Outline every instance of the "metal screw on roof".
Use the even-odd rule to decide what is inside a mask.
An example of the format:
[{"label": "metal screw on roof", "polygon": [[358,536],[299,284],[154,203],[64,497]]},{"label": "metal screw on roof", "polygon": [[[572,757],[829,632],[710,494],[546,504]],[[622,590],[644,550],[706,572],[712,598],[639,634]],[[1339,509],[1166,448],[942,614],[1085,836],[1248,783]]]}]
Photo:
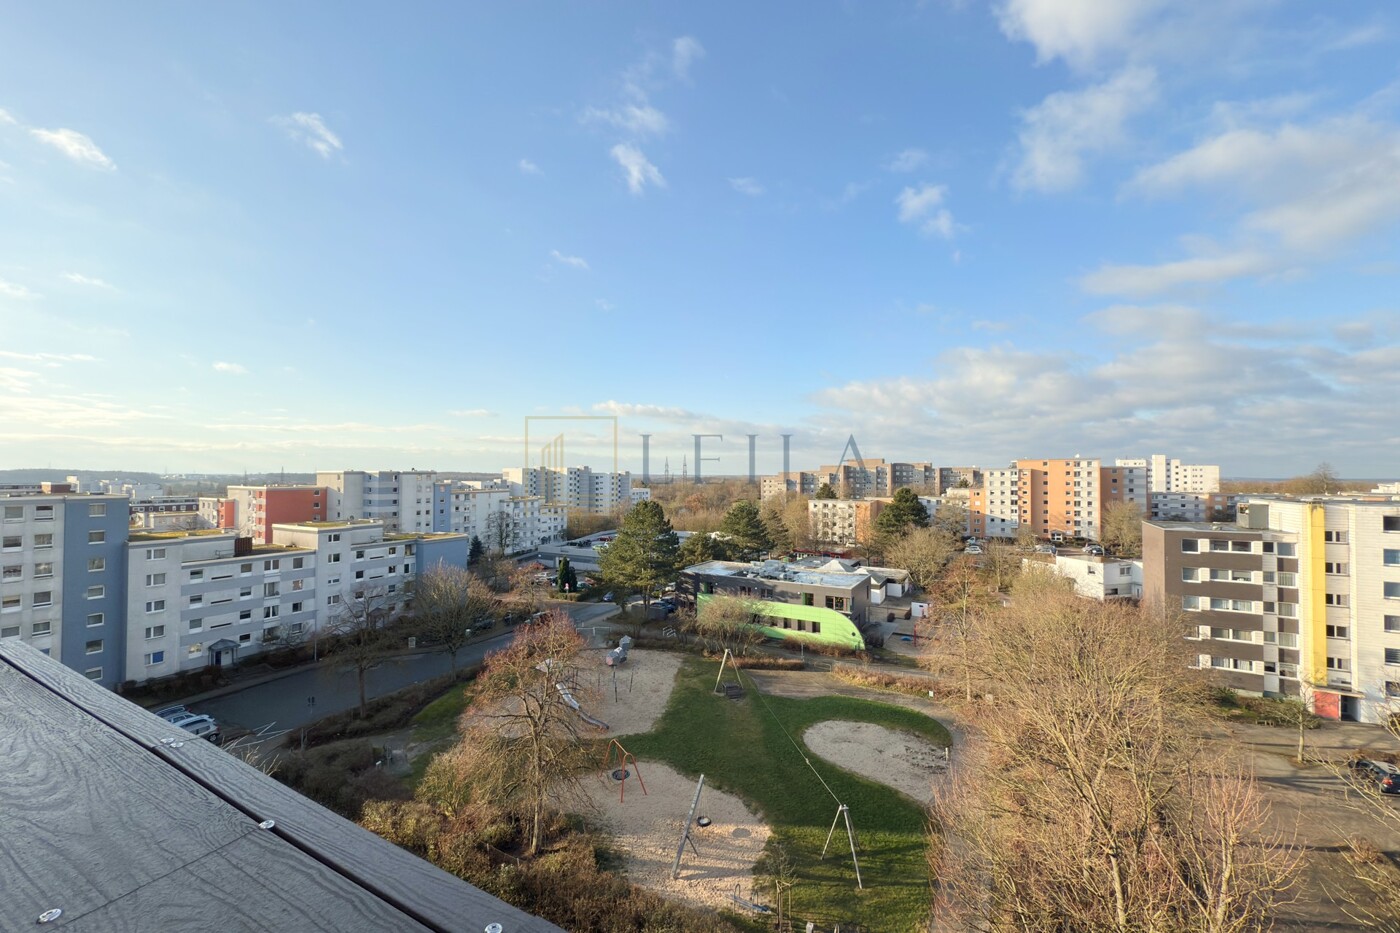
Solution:
[{"label": "metal screw on roof", "polygon": [[39,915],[37,922],[41,924],[49,923],[60,918],[63,912],[61,908],[54,908],[45,911]]},{"label": "metal screw on roof", "polygon": [[486,926],[484,933],[503,933],[503,926],[499,923],[492,922]]},{"label": "metal screw on roof", "polygon": [[260,829],[269,830],[275,827],[275,821],[271,819],[267,819],[258,824]]},{"label": "metal screw on roof", "polygon": [[180,741],[172,741],[169,745],[170,748],[179,748],[183,747],[184,743]]},{"label": "metal screw on roof", "polygon": [[164,745],[169,745],[175,742],[176,740],[175,738],[166,736],[168,737],[163,737],[159,742]]}]

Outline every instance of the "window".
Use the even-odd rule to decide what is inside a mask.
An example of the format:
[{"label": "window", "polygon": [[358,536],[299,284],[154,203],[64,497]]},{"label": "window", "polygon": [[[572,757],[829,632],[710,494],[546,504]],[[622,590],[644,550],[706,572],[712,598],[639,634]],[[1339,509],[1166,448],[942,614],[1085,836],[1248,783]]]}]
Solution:
[{"label": "window", "polygon": [[0,612],[9,612],[21,610],[21,597],[18,595],[7,595],[0,598]]},{"label": "window", "polygon": [[1347,533],[1344,531],[1336,531],[1324,530],[1324,541],[1328,543],[1344,544],[1347,543]]},{"label": "window", "polygon": [[302,602],[295,602],[291,604],[290,611],[294,613],[302,611],[304,603]]},{"label": "window", "polygon": [[359,580],[365,578],[365,571],[361,570],[357,570],[355,573],[354,579]]},{"label": "window", "polygon": [[1211,552],[1228,552],[1230,548],[1230,542],[1227,540],[1211,539],[1209,543]]},{"label": "window", "polygon": [[251,642],[252,634],[250,633],[243,633],[239,635],[238,640],[240,644],[247,644]]},{"label": "window", "polygon": [[1383,549],[1383,563],[1387,566],[1400,566],[1400,549]]},{"label": "window", "polygon": [[1199,582],[1199,568],[1191,567],[1182,567],[1182,580],[1185,582]]},{"label": "window", "polygon": [[145,603],[145,611],[148,613],[152,613],[164,611],[165,607],[165,600],[152,600]]},{"label": "window", "polygon": [[90,504],[88,510],[89,517],[105,517],[106,513],[106,504],[102,503]]},{"label": "window", "polygon": [[303,568],[304,564],[304,558],[301,557],[297,557],[292,559],[292,569],[299,569]]},{"label": "window", "polygon": [[0,638],[16,638],[20,636],[21,631],[21,627],[17,625],[0,627]]},{"label": "window", "polygon": [[1262,582],[1265,584],[1276,584],[1277,580],[1275,571],[1262,571]]},{"label": "window", "polygon": [[165,659],[165,651],[156,651],[145,654],[145,665],[150,666],[157,665],[163,663]]},{"label": "window", "polygon": [[197,632],[202,630],[203,626],[203,622],[202,618],[196,618],[190,620],[188,624],[188,632]]},{"label": "window", "polygon": [[1277,576],[1277,584],[1282,587],[1295,588],[1297,585],[1297,577],[1296,573],[1290,572],[1280,572]]},{"label": "window", "polygon": [[52,521],[54,517],[54,507],[51,505],[39,505],[36,508],[35,520],[40,521]]},{"label": "window", "polygon": [[1400,682],[1387,681],[1384,685],[1385,695],[1389,698],[1395,698],[1400,697]]},{"label": "window", "polygon": [[1298,645],[1298,633],[1278,632],[1278,646],[1288,648],[1296,648]]},{"label": "window", "polygon": [[820,622],[815,620],[810,623],[811,625],[811,632],[820,634]]},{"label": "window", "polygon": [[8,581],[22,579],[23,565],[10,565],[4,567],[0,574],[0,580]]},{"label": "window", "polygon": [[88,640],[85,645],[85,654],[95,654],[103,652],[103,639]]},{"label": "window", "polygon": [[88,668],[84,673],[87,678],[94,681],[100,681],[103,676],[103,668],[101,667]]},{"label": "window", "polygon": [[247,621],[252,619],[252,610],[250,609],[240,610],[239,617],[239,621]]},{"label": "window", "polygon": [[34,564],[34,576],[37,578],[53,577],[53,564],[48,562],[42,562]]},{"label": "window", "polygon": [[300,622],[295,622],[290,625],[288,630],[290,636],[300,636],[302,633],[304,628],[304,624]]},{"label": "window", "polygon": [[341,561],[342,554],[338,553],[333,553],[328,555],[327,562],[330,563],[337,563]]},{"label": "window", "polygon": [[1400,582],[1385,582],[1383,586],[1383,594],[1386,599],[1400,599]]},{"label": "window", "polygon": [[355,560],[364,560],[366,551],[362,550],[355,550]]},{"label": "window", "polygon": [[148,587],[165,585],[166,581],[166,573],[158,573],[156,574],[150,574],[146,575],[146,581],[145,585]]},{"label": "window", "polygon": [[36,534],[34,537],[34,545],[35,549],[40,549],[51,548],[53,545],[53,534]]},{"label": "window", "polygon": [[105,543],[105,531],[98,530],[88,532],[88,543],[95,544]]},{"label": "window", "polygon": [[189,574],[189,578],[190,582],[202,580],[205,572],[201,569],[197,569],[195,570],[191,570]]},{"label": "window", "polygon": [[1333,638],[1345,639],[1349,638],[1349,630],[1348,626],[1340,625],[1332,625],[1330,624],[1325,626],[1326,632],[1326,637]]},{"label": "window", "polygon": [[1400,531],[1400,516],[1387,515],[1382,517],[1382,530],[1388,532]]},{"label": "window", "polygon": [[102,598],[105,594],[105,588],[101,585],[95,585],[87,588],[85,595],[87,599],[93,599]]},{"label": "window", "polygon": [[203,651],[203,647],[202,643],[196,643],[189,646],[188,651],[188,657],[198,657]]},{"label": "window", "polygon": [[1385,665],[1400,665],[1400,648],[1386,648],[1384,651]]},{"label": "window", "polygon": [[[1324,566],[1326,574],[1335,575],[1347,575],[1347,564],[1335,562],[1325,562]],[[1394,552],[1397,556],[1397,562],[1400,562],[1400,551]]]},{"label": "window", "polygon": [[101,626],[104,622],[104,613],[100,613],[87,614],[86,621],[87,627],[96,627]]},{"label": "window", "polygon": [[337,594],[332,594],[327,597],[327,605],[336,605],[340,603],[340,596]]},{"label": "window", "polygon": [[1384,630],[1388,633],[1400,633],[1400,616],[1390,615],[1384,616]]},{"label": "window", "polygon": [[810,593],[802,593],[803,601],[803,605],[808,606],[814,606],[814,594]]},{"label": "window", "polygon": [[6,536],[0,539],[0,549],[11,551],[16,551],[22,549],[23,541],[21,536],[16,535],[14,536]]},{"label": "window", "polygon": [[1238,553],[1248,553],[1252,552],[1252,543],[1248,541],[1235,540],[1231,542],[1231,551]]},{"label": "window", "polygon": [[274,570],[280,569],[280,560],[276,559],[264,561],[264,572],[270,572]]},{"label": "window", "polygon": [[334,533],[327,536],[327,540],[330,542],[339,542],[341,539],[341,535],[338,533]]},{"label": "window", "polygon": [[93,558],[88,560],[87,565],[88,572],[99,572],[105,570],[105,558],[98,557],[100,558]]},{"label": "window", "polygon": [[1184,610],[1196,611],[1200,609],[1200,597],[1192,595],[1182,596],[1182,605]]},{"label": "window", "polygon": [[47,621],[33,623],[31,629],[31,636],[49,635],[51,632],[51,622]]},{"label": "window", "polygon": [[263,593],[264,598],[269,598],[279,596],[279,585],[275,582],[270,583],[265,583]]},{"label": "window", "polygon": [[1296,548],[1295,544],[1288,542],[1277,542],[1277,555],[1283,557],[1292,557],[1296,556]]},{"label": "window", "polygon": [[145,639],[151,639],[163,637],[165,634],[165,625],[146,626],[144,634]]},{"label": "window", "polygon": [[1199,541],[1196,539],[1182,539],[1181,544],[1181,548],[1182,552],[1194,553],[1199,552]]},{"label": "window", "polygon": [[47,607],[52,605],[52,595],[51,591],[38,591],[33,594],[33,599],[31,604],[34,608]]},{"label": "window", "polygon": [[1346,671],[1350,669],[1349,664],[1349,659],[1345,658],[1328,656],[1326,660],[1326,666],[1329,670]]},{"label": "window", "polygon": [[268,606],[263,608],[263,618],[265,619],[276,618],[279,614],[279,606]]},{"label": "window", "polygon": [[4,506],[4,515],[3,517],[5,522],[21,522],[24,518],[23,506],[11,505]]},{"label": "window", "polygon": [[252,595],[252,587],[243,587],[240,589],[239,596],[241,598],[250,598]]}]

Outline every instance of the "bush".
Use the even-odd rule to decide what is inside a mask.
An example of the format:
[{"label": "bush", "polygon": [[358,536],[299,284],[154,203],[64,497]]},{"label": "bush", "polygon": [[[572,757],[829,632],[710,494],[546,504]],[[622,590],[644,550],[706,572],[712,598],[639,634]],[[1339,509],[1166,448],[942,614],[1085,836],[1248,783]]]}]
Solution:
[{"label": "bush", "polygon": [[920,696],[927,696],[931,690],[936,690],[936,682],[931,678],[926,678],[909,675],[900,675],[847,664],[838,664],[833,666],[831,672],[836,678],[852,685],[877,689],[885,689]]},{"label": "bush", "polygon": [[376,751],[368,743],[344,742],[308,750],[303,753],[283,753],[274,777],[306,796],[346,817],[355,819],[368,800],[404,800],[409,794],[400,781],[376,765]]}]

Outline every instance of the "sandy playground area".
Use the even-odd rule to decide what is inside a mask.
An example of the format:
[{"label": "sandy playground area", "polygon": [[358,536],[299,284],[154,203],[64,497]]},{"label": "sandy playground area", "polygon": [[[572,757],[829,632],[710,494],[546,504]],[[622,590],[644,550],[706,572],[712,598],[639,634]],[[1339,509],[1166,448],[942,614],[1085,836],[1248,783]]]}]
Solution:
[{"label": "sandy playground area", "polygon": [[827,721],[814,724],[803,733],[802,740],[812,752],[832,764],[897,790],[922,803],[932,801],[932,778],[946,769],[943,750],[922,737],[876,724],[845,721]]},{"label": "sandy playground area", "polygon": [[632,649],[629,653],[627,661],[615,669],[605,665],[606,651],[590,651],[581,657],[580,681],[582,686],[594,695],[584,706],[585,711],[608,724],[609,730],[600,734],[605,738],[650,732],[667,705],[681,662],[680,655],[661,651]]},{"label": "sandy playground area", "polygon": [[637,765],[648,792],[644,795],[634,775],[626,780],[625,802],[619,802],[619,785],[606,774],[585,783],[586,791],[596,807],[599,818],[613,834],[616,845],[625,858],[629,880],[669,897],[702,907],[740,909],[730,898],[737,888],[740,897],[751,898],[754,865],[768,840],[770,829],[737,797],[706,786],[696,813],[712,822],[706,827],[695,826],[692,835],[696,852],[687,845],[678,880],[670,877],[683,824],[695,793],[696,779],[683,776],[665,764],[643,760]]}]

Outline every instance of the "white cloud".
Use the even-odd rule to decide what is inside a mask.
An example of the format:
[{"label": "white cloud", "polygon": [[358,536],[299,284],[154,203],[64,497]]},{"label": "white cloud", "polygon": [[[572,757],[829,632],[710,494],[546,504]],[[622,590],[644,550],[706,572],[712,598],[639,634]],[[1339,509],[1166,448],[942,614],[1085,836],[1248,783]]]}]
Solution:
[{"label": "white cloud", "polygon": [[287,116],[274,117],[274,122],[283,127],[291,139],[304,143],[324,159],[328,159],[333,155],[343,151],[343,144],[340,138],[326,126],[322,117],[318,113],[297,112]]},{"label": "white cloud", "polygon": [[70,129],[62,128],[55,130],[32,128],[29,133],[39,141],[54,148],[74,161],[91,165],[109,171],[117,169],[115,163],[85,134]]},{"label": "white cloud", "polygon": [[1019,157],[1012,174],[1012,183],[1018,189],[1051,192],[1072,188],[1082,180],[1084,173],[1084,156],[1113,150],[1124,142],[1126,120],[1151,104],[1156,95],[1156,75],[1150,68],[1128,68],[1103,83],[1075,91],[1063,91],[1050,94],[1041,103],[1022,114],[1022,126],[1018,133]]},{"label": "white cloud", "polygon": [[518,161],[518,169],[522,174],[533,175],[543,175],[542,170],[534,163],[527,159],[523,158]]},{"label": "white cloud", "polygon": [[12,351],[0,351],[0,358],[12,359],[29,362],[39,362],[51,368],[56,368],[67,362],[96,362],[97,358],[87,354],[62,354],[42,352],[34,353],[24,353]]},{"label": "white cloud", "polygon": [[900,222],[918,226],[921,231],[927,234],[936,234],[950,240],[955,234],[957,228],[952,215],[943,205],[947,190],[945,186],[925,183],[917,188],[906,186],[894,200],[899,209],[898,218]]},{"label": "white cloud", "polygon": [[613,303],[605,299],[595,299],[594,305],[600,310],[606,312],[612,312],[615,308]]},{"label": "white cloud", "polygon": [[1210,254],[1149,266],[1106,266],[1082,280],[1088,290],[1103,293],[1145,294],[1187,284],[1199,284],[1296,268],[1330,256],[1347,244],[1400,224],[1400,127],[1345,115],[1307,126],[1286,123],[1270,131],[1247,127],[1227,129],[1162,162],[1142,169],[1123,189],[1126,195],[1160,199],[1198,188],[1213,193],[1212,209],[1237,208],[1233,238],[1240,245]]},{"label": "white cloud", "polygon": [[644,101],[632,103],[625,103],[612,108],[587,107],[582,116],[584,122],[601,123],[610,125],[638,137],[663,135],[669,128],[669,122],[664,113]]},{"label": "white cloud", "polygon": [[236,375],[243,375],[247,373],[247,369],[243,366],[239,364],[230,362],[218,361],[212,364],[212,368],[216,371],[222,373]]},{"label": "white cloud", "polygon": [[929,154],[923,150],[916,148],[909,148],[900,152],[890,159],[885,165],[887,171],[898,173],[907,173],[915,171],[929,162]]},{"label": "white cloud", "polygon": [[729,184],[736,192],[750,196],[762,196],[765,192],[765,188],[756,180],[750,177],[728,178]]},{"label": "white cloud", "polygon": [[492,416],[494,413],[487,409],[468,409],[464,410],[450,410],[446,413],[451,416],[471,418]]},{"label": "white cloud", "polygon": [[621,143],[612,147],[610,153],[613,159],[623,168],[629,189],[633,195],[642,195],[647,185],[663,188],[666,187],[666,181],[656,166],[649,162],[639,148],[629,143]]},{"label": "white cloud", "polygon": [[1002,0],[995,9],[1000,28],[1009,39],[1028,42],[1035,47],[1038,62],[1045,63],[1059,57],[1075,68],[1089,66],[1107,52],[1118,50],[1130,44],[1136,27],[1146,16],[1165,4],[1165,0]]},{"label": "white cloud", "polygon": [[99,278],[91,277],[75,272],[63,273],[63,278],[76,284],[84,285],[109,290],[115,290],[116,287]]},{"label": "white cloud", "polygon": [[0,125],[16,125],[17,123],[14,117],[9,114],[6,110],[0,108]]},{"label": "white cloud", "polygon": [[38,299],[41,295],[22,285],[0,279],[0,297],[3,297],[26,301]]},{"label": "white cloud", "polygon": [[706,417],[685,409],[647,404],[627,403],[610,400],[594,404],[591,409],[596,412],[624,417],[646,418],[666,421],[699,422]]},{"label": "white cloud", "polygon": [[672,66],[675,74],[681,81],[690,82],[690,68],[695,62],[705,57],[706,51],[696,38],[685,36],[674,40],[673,45]]},{"label": "white cloud", "polygon": [[582,270],[587,271],[590,269],[588,262],[582,257],[564,254],[557,250],[551,250],[551,258],[558,263]]},{"label": "white cloud", "polygon": [[1122,265],[1106,264],[1081,279],[1080,285],[1090,293],[1141,296],[1150,295],[1186,286],[1214,284],[1243,276],[1258,275],[1279,271],[1278,261],[1260,253],[1239,253],[1212,257],[1201,257],[1148,265]]}]

